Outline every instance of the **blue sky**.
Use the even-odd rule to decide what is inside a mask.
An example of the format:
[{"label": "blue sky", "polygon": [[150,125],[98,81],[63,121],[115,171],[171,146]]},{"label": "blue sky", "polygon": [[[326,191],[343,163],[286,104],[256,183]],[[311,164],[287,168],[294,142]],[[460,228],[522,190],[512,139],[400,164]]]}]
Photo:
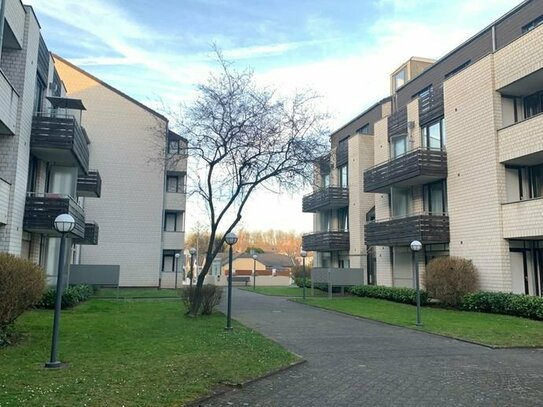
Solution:
[{"label": "blue sky", "polygon": [[[153,107],[160,106],[159,100],[172,104],[191,99],[195,83],[202,81],[214,67],[210,49],[213,42],[240,68],[252,66],[258,81],[273,85],[286,93],[296,88],[312,87],[322,95],[322,108],[332,113],[331,128],[338,127],[380,98],[389,95],[388,75],[404,61],[413,56],[439,58],[521,2],[517,0],[458,0],[451,2],[440,0],[271,0],[265,1],[213,0],[24,0],[34,7],[49,49],[139,100]],[[301,216],[301,195],[267,198],[275,205],[279,203],[288,209],[282,221],[272,220],[267,224],[258,216],[257,203],[248,208],[246,226],[253,228],[281,227],[302,230],[311,229],[311,215]]]}]

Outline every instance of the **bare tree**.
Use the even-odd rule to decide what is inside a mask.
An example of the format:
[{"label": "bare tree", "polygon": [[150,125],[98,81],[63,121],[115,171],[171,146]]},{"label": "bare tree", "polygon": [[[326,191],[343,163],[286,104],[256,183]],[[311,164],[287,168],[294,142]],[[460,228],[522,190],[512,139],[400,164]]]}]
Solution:
[{"label": "bare tree", "polygon": [[[220,68],[219,73],[211,74],[206,84],[197,85],[197,97],[190,105],[184,106],[177,112],[169,112],[175,130],[189,141],[188,152],[195,168],[192,174],[192,192],[198,195],[204,203],[208,215],[209,239],[207,243],[205,264],[198,277],[195,298],[188,315],[196,316],[201,304],[201,287],[215,257],[224,245],[224,236],[235,228],[242,218],[244,208],[254,191],[261,188],[295,191],[311,180],[314,160],[325,152],[327,146],[324,125],[328,115],[319,112],[316,106],[319,97],[312,91],[299,91],[290,97],[280,96],[275,90],[257,85],[251,70],[238,71],[215,49]],[[171,160],[180,159],[175,155],[167,158]]]}]

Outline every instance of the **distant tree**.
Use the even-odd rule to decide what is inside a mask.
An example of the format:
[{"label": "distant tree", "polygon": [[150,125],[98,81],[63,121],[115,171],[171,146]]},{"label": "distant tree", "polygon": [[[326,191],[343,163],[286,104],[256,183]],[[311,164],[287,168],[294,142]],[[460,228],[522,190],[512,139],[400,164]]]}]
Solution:
[{"label": "distant tree", "polygon": [[[208,214],[209,236],[205,250],[206,260],[197,280],[195,296],[189,314],[196,317],[201,305],[201,290],[214,258],[224,245],[224,235],[233,231],[241,220],[245,206],[255,191],[262,188],[299,191],[302,185],[311,182],[314,160],[325,152],[327,147],[326,130],[323,126],[328,116],[319,112],[316,106],[318,97],[313,91],[298,91],[291,97],[280,96],[275,90],[257,85],[251,70],[238,71],[215,49],[220,70],[217,74],[211,74],[207,82],[197,86],[197,96],[193,103],[181,107],[180,112],[168,112],[175,129],[189,141],[188,152],[195,168],[191,178],[192,190],[203,202]],[[169,156],[168,160],[183,159],[175,155]]]}]

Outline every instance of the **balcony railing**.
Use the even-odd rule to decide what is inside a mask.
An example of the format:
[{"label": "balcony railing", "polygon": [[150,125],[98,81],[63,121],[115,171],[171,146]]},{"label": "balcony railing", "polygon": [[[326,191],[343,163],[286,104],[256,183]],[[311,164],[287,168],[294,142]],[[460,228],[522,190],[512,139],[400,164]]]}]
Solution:
[{"label": "balcony railing", "polygon": [[409,186],[420,185],[447,178],[447,154],[445,151],[420,148],[415,150],[410,151],[398,157],[377,165],[368,169],[364,173],[364,192],[389,192],[389,187],[393,185],[400,186]]},{"label": "balcony railing", "polygon": [[419,125],[422,127],[444,116],[444,106],[443,87],[441,86],[437,89],[431,88],[424,92],[419,96]]},{"label": "balcony railing", "polygon": [[340,187],[326,187],[304,196],[302,203],[302,212],[314,212],[338,208],[347,207],[349,203],[349,192],[348,188]]},{"label": "balcony railing", "polygon": [[302,245],[305,251],[348,251],[350,246],[349,241],[349,231],[327,231],[325,232],[316,232],[303,235],[302,240]]},{"label": "balcony railing", "polygon": [[15,134],[17,118],[17,112],[19,97],[19,95],[1,69],[0,70],[0,99],[2,102],[0,105],[0,135],[11,135]]},{"label": "balcony railing", "polygon": [[339,167],[348,163],[348,142],[346,141],[342,141],[341,143],[340,141],[336,150],[336,167]]},{"label": "balcony railing", "polygon": [[408,245],[414,240],[418,240],[424,244],[439,243],[449,243],[449,216],[442,214],[438,215],[424,214],[418,214],[405,217],[371,222],[367,223],[365,227],[365,237],[366,245],[371,246],[385,246]]},{"label": "balcony railing", "polygon": [[99,236],[99,225],[95,222],[86,222],[85,225],[84,238],[77,238],[73,240],[73,243],[83,245],[97,245]]},{"label": "balcony railing", "polygon": [[80,167],[84,173],[88,173],[89,157],[88,141],[83,129],[74,117],[70,115],[58,115],[54,116],[48,113],[44,114],[40,113],[33,117],[31,136],[31,149],[33,154],[44,161],[53,162],[66,165],[76,165]]},{"label": "balcony railing", "polygon": [[534,198],[534,199],[512,202],[502,204],[502,217],[503,237],[506,239],[543,239],[543,218],[541,215],[543,212],[543,198]]},{"label": "balcony railing", "polygon": [[407,126],[408,128],[407,119],[407,110],[406,105],[393,113],[388,117],[388,136],[389,138],[394,136],[399,135],[407,134]]},{"label": "balcony railing", "polygon": [[87,174],[82,174],[78,176],[77,185],[77,196],[86,197],[101,197],[101,192],[102,180],[100,174],[97,170],[89,170]]},{"label": "balcony railing", "polygon": [[71,237],[76,237],[83,238],[85,235],[85,222],[84,211],[74,199],[67,195],[52,193],[28,193],[26,201],[23,225],[24,230],[30,232],[51,235],[58,235],[54,227],[54,221],[57,216],[64,213],[72,215],[75,220],[75,226],[72,232],[70,233]]}]

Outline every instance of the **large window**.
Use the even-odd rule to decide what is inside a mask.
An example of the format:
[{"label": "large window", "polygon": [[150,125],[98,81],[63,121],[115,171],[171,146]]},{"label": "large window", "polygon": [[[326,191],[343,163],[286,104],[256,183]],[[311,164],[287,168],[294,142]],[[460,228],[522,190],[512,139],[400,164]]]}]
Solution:
[{"label": "large window", "polygon": [[526,119],[540,113],[543,111],[543,90],[535,93],[524,98],[524,115]]},{"label": "large window", "polygon": [[347,232],[349,229],[348,212],[348,208],[341,208],[337,210],[338,224],[338,230]]},{"label": "large window", "polygon": [[168,175],[166,181],[166,188],[167,192],[169,192],[180,193],[185,192],[184,183],[184,177],[181,175]]},{"label": "large window", "polygon": [[391,213],[393,218],[402,217],[408,216],[410,212],[410,189],[405,188],[391,187]]},{"label": "large window", "polygon": [[424,190],[424,207],[426,212],[431,215],[441,216],[447,214],[447,200],[446,181],[440,181],[433,183],[424,185],[423,192]]},{"label": "large window", "polygon": [[166,212],[164,219],[164,231],[171,232],[178,232],[183,231],[183,212]]},{"label": "large window", "polygon": [[323,211],[319,213],[320,219],[320,231],[323,232],[327,232],[331,230],[331,215],[330,211]]},{"label": "large window", "polygon": [[339,180],[339,185],[344,188],[347,188],[348,186],[348,170],[347,165],[344,165],[338,168]]},{"label": "large window", "polygon": [[523,167],[506,167],[506,183],[507,201],[512,202],[520,200],[525,200],[543,197],[543,165],[537,165],[539,166]]},{"label": "large window", "polygon": [[[175,268],[176,262],[175,255],[176,253],[180,253],[179,251],[171,250],[164,250],[163,252],[162,265],[162,270],[165,272],[175,272]],[[182,267],[181,263],[180,265],[179,263],[178,267]]]},{"label": "large window", "polygon": [[443,119],[439,121],[422,128],[423,148],[444,150],[446,143],[446,137],[445,132],[444,121]]},{"label": "large window", "polygon": [[396,136],[392,137],[390,141],[391,147],[391,158],[395,158],[400,156],[406,153],[407,151],[407,139],[406,135],[402,135],[400,136]]},{"label": "large window", "polygon": [[406,68],[404,68],[395,75],[394,76],[394,90],[396,90],[403,86],[406,82],[406,76],[407,76],[406,72]]}]

